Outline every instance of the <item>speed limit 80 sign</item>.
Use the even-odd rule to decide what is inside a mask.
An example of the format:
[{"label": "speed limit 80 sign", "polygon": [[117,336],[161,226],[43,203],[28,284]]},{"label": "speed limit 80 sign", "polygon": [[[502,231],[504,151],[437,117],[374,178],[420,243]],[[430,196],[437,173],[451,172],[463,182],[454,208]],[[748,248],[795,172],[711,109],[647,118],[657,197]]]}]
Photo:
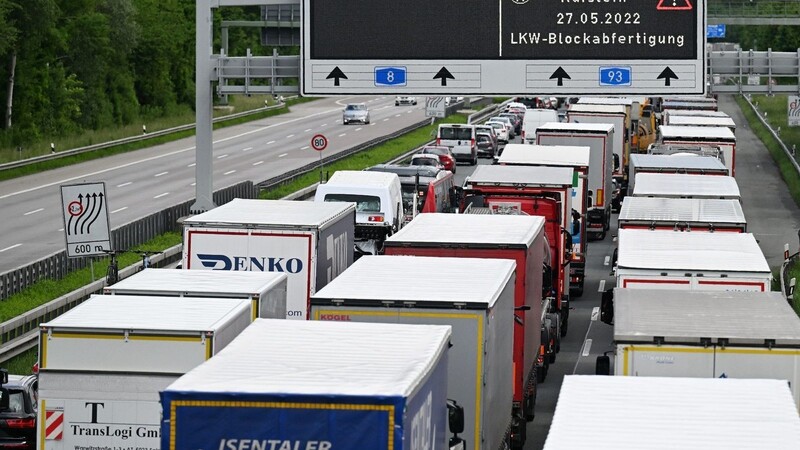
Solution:
[{"label": "speed limit 80 sign", "polygon": [[311,145],[313,149],[317,151],[321,151],[325,149],[328,144],[328,140],[323,134],[317,134],[312,137],[311,141]]}]

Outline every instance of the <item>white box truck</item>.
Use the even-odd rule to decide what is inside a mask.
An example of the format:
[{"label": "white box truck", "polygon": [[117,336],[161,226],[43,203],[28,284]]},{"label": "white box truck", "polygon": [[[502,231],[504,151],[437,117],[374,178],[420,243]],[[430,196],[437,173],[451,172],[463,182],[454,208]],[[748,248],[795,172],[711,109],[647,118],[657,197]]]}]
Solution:
[{"label": "white box truck", "polygon": [[587,229],[589,233],[603,236],[610,226],[612,193],[612,174],[613,164],[612,160],[615,130],[613,124],[557,123],[548,123],[537,128],[537,144],[544,145],[589,146],[591,150],[590,154],[591,160],[588,178],[588,196],[589,208],[587,214]]},{"label": "white box truck", "polygon": [[53,320],[40,325],[39,342],[39,369],[37,435],[38,450],[110,449],[134,449],[159,450],[161,441],[160,430],[161,409],[159,393],[180,376],[209,359],[226,346],[252,322],[250,300],[203,298],[166,298],[120,295],[110,296],[94,295],[83,303]]},{"label": "white box truck", "polygon": [[576,103],[569,106],[567,113],[567,122],[572,123],[598,123],[614,125],[613,160],[613,176],[621,185],[623,181],[623,172],[628,163],[629,157],[631,153],[629,132],[630,128],[630,106],[618,104],[610,105]]},{"label": "white box truck", "polygon": [[[618,289],[614,291],[613,317],[614,335],[614,374],[625,376],[691,377],[696,378],[760,378],[785,380],[793,390],[793,400],[800,408],[800,319],[780,292],[737,292],[703,291],[681,292],[650,289],[646,290]],[[606,360],[599,356],[598,361],[599,370],[605,367]]]},{"label": "white box truck", "polygon": [[793,403],[787,382],[773,380],[705,379],[644,377],[611,377],[568,375],[564,379],[543,450],[607,449],[620,450],[670,450],[751,449],[796,450],[800,441],[800,418]]},{"label": "white box truck", "polygon": [[770,291],[772,277],[770,268],[754,236],[749,233],[683,233],[671,231],[654,230],[621,229],[618,236],[618,254],[616,264],[616,286],[623,288],[646,289],[749,291]]},{"label": "white box truck", "polygon": [[250,300],[253,305],[253,318],[286,318],[287,286],[287,277],[286,273],[268,272],[219,271],[201,271],[174,269],[160,269],[148,268],[120,281],[113,285],[104,287],[103,293],[107,295],[138,295],[168,297],[205,297],[243,299]]},{"label": "white box truck", "polygon": [[332,280],[353,262],[355,207],[353,203],[323,203],[296,201],[234,199],[230,202],[204,213],[190,217],[184,221],[183,254],[183,269],[271,272],[287,273],[287,318],[304,320],[307,316],[308,304],[311,294]]},{"label": "white box truck", "polygon": [[665,125],[686,126],[700,126],[723,127],[728,127],[735,135],[736,125],[733,119],[727,115],[714,117],[695,115],[684,115],[683,113],[688,111],[674,111],[673,109],[672,113],[665,115]]},{"label": "white box truck", "polygon": [[511,416],[513,397],[513,365],[512,360],[514,315],[515,261],[494,259],[399,256],[367,256],[358,260],[340,276],[312,297],[312,319],[317,320],[452,325],[452,345],[448,358],[448,397],[464,406],[466,450],[496,450],[510,441]]},{"label": "white box truck", "polygon": [[720,175],[727,176],[731,174],[728,169],[719,159],[712,156],[678,155],[635,154],[631,156],[628,170],[630,177],[628,185],[628,195],[632,194],[635,187],[636,175],[642,173],[655,173],[701,175]]},{"label": "white box truck", "polygon": [[653,173],[639,173],[635,178],[635,187],[631,195],[638,197],[692,198],[733,199],[741,202],[741,196],[738,184],[734,178],[729,176],[719,176]]},{"label": "white box truck", "polygon": [[618,217],[618,229],[637,229],[689,231],[726,232],[742,233],[747,231],[747,223],[741,205],[737,200],[725,199],[695,199],[644,197],[626,197],[623,202],[622,208]]},{"label": "white box truck", "polygon": [[306,322],[258,319],[220,354],[177,379],[161,393],[163,412],[161,448],[165,450],[209,449],[288,450],[380,450],[445,449],[447,441],[447,367],[451,330],[448,326],[360,323]]},{"label": "white box truck", "polygon": [[571,208],[570,214],[566,217],[568,221],[566,228],[571,235],[572,254],[569,271],[570,281],[570,293],[576,297],[581,296],[584,288],[585,270],[588,243],[586,223],[587,211],[588,177],[590,161],[590,148],[585,146],[526,145],[518,144],[507,144],[503,153],[498,159],[498,165],[525,165],[547,167],[571,167],[573,171],[573,182]]},{"label": "white box truck", "polygon": [[685,145],[705,145],[718,147],[723,151],[725,163],[730,172],[731,176],[735,176],[736,137],[729,127],[700,126],[685,126],[663,125],[658,128],[658,142],[662,144]]}]

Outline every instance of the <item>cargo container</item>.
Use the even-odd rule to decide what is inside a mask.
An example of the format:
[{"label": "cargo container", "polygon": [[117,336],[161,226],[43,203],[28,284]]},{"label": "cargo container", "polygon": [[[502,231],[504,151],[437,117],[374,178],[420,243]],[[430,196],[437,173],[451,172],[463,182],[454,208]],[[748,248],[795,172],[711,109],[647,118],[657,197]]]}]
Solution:
[{"label": "cargo container", "polygon": [[701,126],[724,127],[729,128],[735,135],[736,125],[733,119],[729,116],[721,117],[713,117],[693,115],[682,115],[680,111],[676,111],[665,116],[667,121],[666,125],[685,126]]},{"label": "cargo container", "polygon": [[741,202],[741,196],[737,181],[731,176],[717,176],[674,174],[648,173],[639,173],[635,178],[635,186],[632,195],[638,197],[688,198],[733,199]]},{"label": "cargo container", "polygon": [[377,450],[435,448],[444,450],[447,440],[447,356],[451,330],[450,326],[281,321],[259,318],[220,354],[177,379],[161,393],[163,411],[161,448],[165,450],[206,449]]},{"label": "cargo container", "polygon": [[628,197],[624,199],[622,208],[618,218],[618,229],[638,229],[688,231],[728,232],[743,233],[747,231],[747,223],[741,205],[737,200],[723,199],[694,199],[643,197]]},{"label": "cargo container", "polygon": [[537,373],[544,380],[547,362],[542,340],[542,269],[545,262],[544,257],[549,250],[544,230],[544,217],[537,216],[482,215],[460,214],[422,214],[405,228],[386,241],[386,255],[395,255],[508,259],[516,262],[516,277],[514,293],[516,314],[514,329],[513,377],[514,401],[512,414],[515,419],[512,433],[515,441],[524,444],[526,421],[533,421],[536,392]]},{"label": "cargo container", "polygon": [[568,231],[572,226],[572,186],[574,170],[564,167],[547,167],[490,165],[477,167],[464,184],[462,213],[519,214],[538,215],[546,218],[545,231],[550,247],[550,266],[552,270],[551,312],[558,314],[559,320],[555,327],[560,330],[555,336],[557,348],[559,336],[566,335],[568,328],[570,280],[568,275],[571,269],[571,236]]},{"label": "cargo container", "polygon": [[40,325],[37,438],[39,450],[111,449],[130,448],[159,449],[161,440],[159,392],[182,375],[210,358],[226,346],[251,323],[251,301],[242,299],[195,298],[170,298],[116,295],[112,296],[94,295],[83,303],[53,320]]},{"label": "cargo container", "polygon": [[630,163],[628,171],[630,176],[630,180],[628,184],[628,195],[632,195],[635,188],[636,175],[642,173],[657,173],[676,174],[699,175],[721,175],[726,176],[730,175],[728,168],[719,159],[712,156],[678,155],[666,155],[638,154],[636,155],[631,155]]},{"label": "cargo container", "polygon": [[612,193],[613,146],[615,131],[613,124],[555,123],[551,123],[538,127],[537,132],[537,145],[548,145],[589,146],[591,150],[590,155],[591,159],[588,180],[588,197],[587,228],[588,232],[603,239],[610,225]]},{"label": "cargo container", "polygon": [[503,153],[498,160],[499,165],[522,165],[552,167],[571,167],[573,171],[572,210],[567,228],[572,238],[572,255],[569,272],[570,280],[570,294],[577,297],[582,295],[584,287],[586,257],[588,244],[586,224],[587,209],[588,177],[590,158],[590,147],[537,145],[507,144]]},{"label": "cargo container", "polygon": [[286,317],[287,284],[287,275],[283,273],[227,271],[202,271],[171,269],[158,269],[148,268],[120,281],[113,285],[104,287],[103,293],[109,295],[136,295],[170,297],[203,297],[245,299],[252,301],[253,318],[278,318],[282,319]]},{"label": "cargo container", "polygon": [[613,156],[612,175],[619,183],[623,182],[624,169],[627,165],[631,152],[629,131],[631,126],[630,110],[632,106],[617,104],[596,105],[592,104],[577,103],[570,106],[567,112],[567,122],[572,123],[585,123],[614,124]]},{"label": "cargo container", "polygon": [[623,450],[658,449],[704,450],[709,449],[750,449],[795,450],[800,440],[800,419],[791,398],[790,390],[785,382],[773,380],[708,379],[643,377],[608,377],[569,375],[564,378],[544,450],[604,449]]},{"label": "cargo container", "polygon": [[731,292],[709,291],[678,292],[666,290],[634,290],[617,288],[614,292],[613,310],[614,342],[614,374],[626,376],[651,376],[717,378],[763,378],[786,380],[794,391],[793,396],[795,403],[800,406],[800,319],[780,292]]},{"label": "cargo container", "polygon": [[354,254],[355,207],[353,203],[323,203],[296,201],[235,199],[208,212],[190,217],[184,221],[183,265],[185,269],[279,272],[287,274],[287,319],[306,319],[309,299],[312,293],[332,280],[352,263]]},{"label": "cargo container", "polygon": [[511,414],[513,398],[512,377],[515,272],[516,264],[511,260],[490,259],[395,256],[365,256],[357,261],[341,275],[312,297],[312,319],[317,320],[452,325],[452,345],[448,357],[448,397],[464,406],[466,450],[495,450],[510,442]]},{"label": "cargo container", "polygon": [[704,145],[720,147],[724,154],[724,161],[730,172],[731,176],[735,176],[736,138],[730,128],[726,127],[702,126],[685,126],[663,125],[658,128],[658,142],[664,144],[687,145]]},{"label": "cargo container", "polygon": [[770,268],[754,236],[748,233],[677,233],[673,231],[621,229],[618,236],[618,256],[616,270],[616,286],[624,288],[651,289],[749,291],[770,291],[772,277]]}]

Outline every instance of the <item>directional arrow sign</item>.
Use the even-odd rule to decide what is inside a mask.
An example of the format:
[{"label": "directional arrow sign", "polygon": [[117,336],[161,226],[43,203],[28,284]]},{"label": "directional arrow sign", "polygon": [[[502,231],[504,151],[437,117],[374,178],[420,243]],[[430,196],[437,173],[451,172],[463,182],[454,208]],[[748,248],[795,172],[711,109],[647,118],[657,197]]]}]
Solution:
[{"label": "directional arrow sign", "polygon": [[447,79],[455,79],[455,77],[449,72],[447,68],[443,66],[434,76],[433,79],[441,79],[441,86],[446,86],[447,84]]},{"label": "directional arrow sign", "polygon": [[664,79],[665,81],[665,86],[670,86],[671,82],[671,79],[678,79],[679,77],[668,67],[667,67],[658,75],[657,79]]},{"label": "directional arrow sign", "polygon": [[62,205],[68,257],[80,257],[102,255],[111,250],[109,219],[109,215],[104,183],[87,183],[61,186]]},{"label": "directional arrow sign", "polygon": [[334,86],[340,86],[340,79],[348,79],[348,78],[337,65],[326,78],[327,79],[334,79]]},{"label": "directional arrow sign", "polygon": [[563,79],[571,79],[571,78],[568,74],[562,67],[558,67],[558,69],[548,78],[553,79],[557,79],[557,85],[559,86],[563,86]]}]

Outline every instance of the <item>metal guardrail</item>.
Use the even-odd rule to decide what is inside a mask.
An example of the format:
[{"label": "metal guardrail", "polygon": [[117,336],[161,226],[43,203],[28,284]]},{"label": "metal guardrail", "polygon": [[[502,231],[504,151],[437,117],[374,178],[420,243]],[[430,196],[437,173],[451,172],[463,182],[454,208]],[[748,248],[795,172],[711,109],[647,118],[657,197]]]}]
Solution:
[{"label": "metal guardrail", "polygon": [[[195,124],[189,124],[156,131],[141,135],[128,137],[106,142],[53,153],[0,164],[0,171],[10,169],[21,167],[41,162],[49,161],[84,153],[105,149],[116,146],[138,142],[179,132],[191,130],[195,128]],[[285,107],[287,105],[283,102],[276,105],[256,109],[218,117],[212,120],[214,123],[231,120]]]}]

